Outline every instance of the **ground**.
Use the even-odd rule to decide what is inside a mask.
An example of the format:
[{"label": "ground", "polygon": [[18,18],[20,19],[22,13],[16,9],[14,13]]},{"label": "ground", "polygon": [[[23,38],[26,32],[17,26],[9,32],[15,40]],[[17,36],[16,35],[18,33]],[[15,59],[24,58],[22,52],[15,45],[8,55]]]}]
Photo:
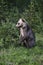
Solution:
[{"label": "ground", "polygon": [[43,65],[43,36],[40,34],[36,34],[36,46],[32,48],[28,48],[28,49],[22,46],[16,47],[11,47],[8,49],[1,49],[0,52],[0,65]]}]

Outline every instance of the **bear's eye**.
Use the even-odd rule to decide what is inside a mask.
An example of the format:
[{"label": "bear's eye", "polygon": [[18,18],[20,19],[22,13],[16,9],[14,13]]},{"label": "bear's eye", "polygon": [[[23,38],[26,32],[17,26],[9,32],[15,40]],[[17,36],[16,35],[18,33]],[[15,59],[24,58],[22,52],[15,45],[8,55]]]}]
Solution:
[{"label": "bear's eye", "polygon": [[18,25],[20,24],[19,22]]}]

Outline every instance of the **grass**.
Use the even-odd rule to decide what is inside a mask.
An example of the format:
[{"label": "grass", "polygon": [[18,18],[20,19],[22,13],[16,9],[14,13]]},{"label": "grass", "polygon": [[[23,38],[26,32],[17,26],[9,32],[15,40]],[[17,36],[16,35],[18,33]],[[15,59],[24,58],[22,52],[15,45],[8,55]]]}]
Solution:
[{"label": "grass", "polygon": [[35,47],[27,49],[27,48],[21,46],[19,47],[10,47],[9,49],[5,49],[5,48],[0,50],[0,65],[43,65],[43,36],[39,34],[36,34],[36,43],[37,45]]}]

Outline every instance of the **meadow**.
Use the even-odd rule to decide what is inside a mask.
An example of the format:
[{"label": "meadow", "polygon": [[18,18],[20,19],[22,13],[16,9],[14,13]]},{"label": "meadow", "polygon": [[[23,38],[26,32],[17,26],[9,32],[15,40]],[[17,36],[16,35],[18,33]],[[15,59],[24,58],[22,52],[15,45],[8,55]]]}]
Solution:
[{"label": "meadow", "polygon": [[43,65],[43,35],[41,35],[37,33],[36,33],[35,37],[36,35],[36,46],[32,48],[27,48],[23,46],[18,46],[14,47],[12,46],[6,49],[4,48],[0,50],[0,65]]}]

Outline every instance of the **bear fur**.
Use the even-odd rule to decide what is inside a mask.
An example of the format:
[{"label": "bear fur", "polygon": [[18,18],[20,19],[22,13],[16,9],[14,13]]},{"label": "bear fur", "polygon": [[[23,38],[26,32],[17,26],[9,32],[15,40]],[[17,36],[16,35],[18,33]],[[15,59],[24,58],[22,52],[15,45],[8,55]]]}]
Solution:
[{"label": "bear fur", "polygon": [[35,36],[33,32],[31,27],[30,26],[26,21],[25,19],[20,18],[16,25],[17,29],[18,27],[20,32],[20,38],[19,36],[20,41],[19,39],[20,43],[23,43],[27,48],[30,47],[30,48],[34,46],[35,44]]}]

